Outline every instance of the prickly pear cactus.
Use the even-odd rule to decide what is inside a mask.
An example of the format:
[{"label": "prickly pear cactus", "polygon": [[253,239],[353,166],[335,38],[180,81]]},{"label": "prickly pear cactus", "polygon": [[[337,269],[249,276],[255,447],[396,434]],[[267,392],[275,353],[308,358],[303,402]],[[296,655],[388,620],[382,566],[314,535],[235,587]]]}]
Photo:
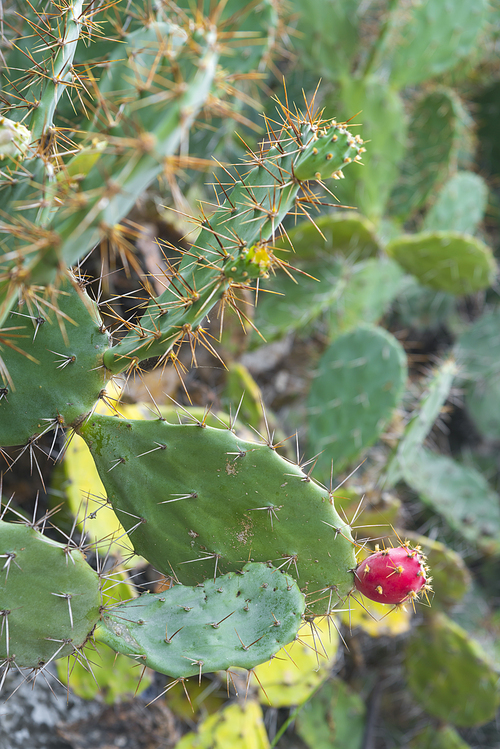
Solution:
[{"label": "prickly pear cactus", "polygon": [[488,657],[478,643],[470,638],[464,630],[443,614],[436,614],[416,628],[409,642],[406,655],[406,664],[409,686],[416,699],[428,713],[443,721],[452,723],[458,726],[473,726],[485,723],[493,718],[500,704],[500,692],[498,688],[498,674],[492,667]]},{"label": "prickly pear cactus", "polygon": [[300,627],[305,605],[304,597],[291,577],[268,565],[250,563],[237,573],[232,572],[194,587],[177,585],[160,594],[147,594],[115,607],[104,615],[98,631],[99,639],[116,650],[159,672],[178,678],[235,667],[250,668],[269,659],[282,647],[294,639]]},{"label": "prickly pear cactus", "polygon": [[0,664],[4,666],[39,668],[54,659],[69,655],[80,649],[88,638],[100,617],[101,595],[98,574],[86,563],[84,555],[79,549],[53,541],[28,525],[10,523],[0,520],[0,557],[3,563],[0,578]]},{"label": "prickly pear cactus", "polygon": [[422,228],[426,231],[452,231],[472,235],[476,232],[484,216],[488,201],[488,187],[486,181],[480,175],[467,171],[458,171],[442,186],[434,202],[425,216]]},{"label": "prickly pear cactus", "polygon": [[393,336],[381,328],[364,326],[338,337],[323,354],[310,390],[308,408],[309,446],[313,454],[320,453],[317,464],[318,475],[322,475],[325,481],[330,474],[332,460],[336,472],[358,456],[376,440],[389,420],[402,395],[406,377],[406,356],[401,345]]},{"label": "prickly pear cactus", "polygon": [[145,422],[94,415],[78,428],[91,451],[110,500],[137,553],[145,555],[160,572],[177,577],[183,584],[196,584],[217,574],[240,569],[242,560],[270,562],[291,574],[308,596],[308,608],[316,613],[324,613],[344,599],[353,586],[354,546],[348,524],[337,515],[329,492],[310,478],[299,466],[281,457],[270,444],[241,440],[229,429],[216,429],[199,424],[173,425],[161,420]]},{"label": "prickly pear cactus", "polygon": [[387,253],[396,260],[408,272],[413,274],[421,283],[437,290],[460,295],[470,294],[489,287],[493,284],[498,271],[496,262],[491,249],[479,239],[456,232],[439,232],[435,231],[400,237],[390,242],[386,248]]},{"label": "prickly pear cactus", "polygon": [[110,345],[110,338],[100,319],[97,306],[82,289],[75,289],[76,283],[73,279],[75,286],[68,282],[39,301],[37,306],[13,317],[16,336],[8,355],[8,369],[9,377],[2,390],[3,396],[0,402],[0,444],[5,446],[25,444],[43,432],[61,429],[92,410],[109,377],[103,366],[103,353]]}]

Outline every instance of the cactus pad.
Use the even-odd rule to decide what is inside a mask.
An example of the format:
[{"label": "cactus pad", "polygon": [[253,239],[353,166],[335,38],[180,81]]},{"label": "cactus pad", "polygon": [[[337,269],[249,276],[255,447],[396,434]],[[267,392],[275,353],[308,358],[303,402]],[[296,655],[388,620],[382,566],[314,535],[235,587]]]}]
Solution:
[{"label": "cactus pad", "polygon": [[460,171],[451,177],[443,186],[438,194],[435,202],[431,207],[424,220],[423,228],[427,231],[454,231],[467,234],[474,234],[478,226],[483,219],[488,200],[488,186],[482,177],[472,172]]},{"label": "cactus pad", "polygon": [[101,326],[96,306],[84,292],[78,292],[67,283],[62,290],[31,316],[12,316],[10,322],[16,335],[12,340],[15,348],[5,348],[1,353],[11,380],[4,379],[0,404],[0,445],[23,445],[37,434],[67,425],[93,408],[106,382],[106,376],[101,357],[109,344],[109,336]]},{"label": "cactus pad", "polygon": [[117,651],[130,656],[162,673],[178,678],[235,667],[250,668],[269,659],[282,647],[294,639],[301,623],[305,605],[304,598],[294,581],[287,575],[267,565],[249,563],[238,573],[233,572],[195,587],[175,586],[157,595],[146,593],[139,598],[112,608],[103,618],[99,631],[99,638]]},{"label": "cactus pad", "polygon": [[0,663],[35,668],[42,666],[51,659],[63,657],[72,653],[83,645],[99,618],[101,601],[99,579],[97,573],[88,565],[82,552],[77,549],[53,541],[27,525],[9,523],[0,520],[0,556],[3,568],[0,575]]},{"label": "cactus pad", "polygon": [[309,447],[314,454],[322,451],[317,464],[318,473],[326,478],[330,475],[330,463],[333,459],[335,471],[352,460],[373,443],[382,431],[399,401],[406,379],[406,356],[402,347],[393,336],[381,328],[367,326],[358,328],[337,338],[324,353],[319,363],[316,376],[312,383],[308,401]]},{"label": "cactus pad", "polygon": [[146,556],[155,568],[167,575],[174,575],[184,584],[198,583],[217,574],[240,569],[243,561],[271,562],[289,572],[309,596],[308,603],[315,613],[324,613],[345,597],[353,586],[354,550],[349,527],[337,515],[329,492],[308,477],[300,467],[284,459],[268,444],[242,440],[229,430],[196,425],[172,425],[162,421],[134,421],[94,415],[78,429],[91,450],[108,496],[137,553]]},{"label": "cactus pad", "polygon": [[404,236],[391,241],[386,248],[387,253],[396,260],[407,272],[411,273],[423,284],[435,289],[459,295],[466,295],[487,288],[493,284],[497,273],[497,266],[491,249],[479,239],[455,232],[423,232],[410,236]]},{"label": "cactus pad", "polygon": [[443,614],[438,614],[416,628],[407,648],[406,661],[408,684],[416,699],[428,713],[441,720],[460,726],[473,726],[485,723],[493,719],[500,704],[500,693],[497,686],[498,675],[492,667],[486,654],[475,640],[469,637],[464,630]]}]

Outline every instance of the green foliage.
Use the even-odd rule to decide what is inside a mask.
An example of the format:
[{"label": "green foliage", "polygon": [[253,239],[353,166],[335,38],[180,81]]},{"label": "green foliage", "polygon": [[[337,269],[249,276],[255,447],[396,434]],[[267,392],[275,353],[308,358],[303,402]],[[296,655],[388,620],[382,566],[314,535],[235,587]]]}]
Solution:
[{"label": "green foliage", "polygon": [[386,426],[401,398],[406,379],[406,358],[402,347],[394,337],[381,328],[365,326],[336,338],[323,355],[311,385],[308,402],[309,446],[314,455],[320,453],[317,465],[318,473],[327,479],[332,461],[336,472],[362,454],[377,438]]},{"label": "green foliage", "polygon": [[158,671],[178,678],[235,667],[250,668],[271,658],[280,648],[294,639],[300,626],[305,605],[303,597],[294,581],[289,576],[263,564],[246,564],[240,572],[227,574],[192,588],[178,585],[157,595],[148,594],[116,606],[104,613],[99,628],[99,639],[114,649]]},{"label": "green foliage", "polygon": [[379,221],[385,211],[391,191],[398,177],[400,164],[405,154],[406,120],[402,101],[397,91],[376,77],[359,79],[349,75],[342,78],[339,85],[339,92],[334,99],[327,100],[327,104],[332,110],[335,105],[340,115],[346,119],[354,118],[353,122],[348,124],[354,129],[353,123],[360,124],[364,139],[370,141],[370,145],[362,159],[363,167],[356,169],[350,180],[335,187],[335,195],[342,204],[356,207],[366,216],[375,222]]},{"label": "green foliage", "polygon": [[365,725],[365,704],[359,695],[351,691],[341,679],[331,679],[306,703],[297,718],[297,732],[310,749],[344,749],[347,745],[353,749],[361,749]]},{"label": "green foliage", "polygon": [[474,1],[454,0],[450,3],[445,0],[423,0],[409,5],[401,4],[392,15],[390,32],[387,36],[381,57],[380,66],[390,66],[392,83],[401,87],[416,84],[443,73],[456,65],[472,51],[481,30],[487,21],[488,13],[488,4],[486,0]]},{"label": "green foliage", "polygon": [[406,665],[408,676],[408,685],[415,698],[425,709],[428,713],[441,720],[453,723],[458,726],[472,726],[484,723],[493,718],[500,704],[500,693],[497,686],[498,676],[490,664],[487,656],[478,643],[471,639],[464,630],[443,614],[437,614],[415,628],[406,652]]},{"label": "green foliage", "polygon": [[416,736],[412,741],[410,745],[411,749],[470,749],[470,745],[464,742],[456,731],[450,726],[437,727],[429,726]]},{"label": "green foliage", "polygon": [[489,287],[493,284],[497,273],[497,265],[491,249],[481,240],[456,232],[436,231],[434,232],[424,232],[408,236],[403,236],[390,242],[386,249],[388,254],[395,259],[407,271],[416,276],[421,283],[437,290],[459,295],[471,294]]},{"label": "green foliage", "polygon": [[423,229],[427,231],[451,231],[471,235],[475,233],[485,214],[488,198],[488,186],[484,179],[474,172],[459,171],[444,184],[438,193],[435,201],[424,218]]},{"label": "green foliage", "polygon": [[407,152],[401,166],[401,174],[392,196],[392,211],[403,219],[426,205],[433,191],[441,186],[455,166],[460,137],[464,138],[462,131],[467,116],[459,97],[451,89],[437,88],[423,94],[413,105],[408,131]]},{"label": "green foliage", "polygon": [[446,455],[439,455],[425,449],[415,450],[411,460],[404,465],[403,476],[407,484],[416,491],[422,500],[437,512],[445,517],[449,525],[471,544],[479,548],[485,553],[498,555],[500,551],[500,509],[499,496],[489,485],[483,475],[473,468],[461,464]]}]

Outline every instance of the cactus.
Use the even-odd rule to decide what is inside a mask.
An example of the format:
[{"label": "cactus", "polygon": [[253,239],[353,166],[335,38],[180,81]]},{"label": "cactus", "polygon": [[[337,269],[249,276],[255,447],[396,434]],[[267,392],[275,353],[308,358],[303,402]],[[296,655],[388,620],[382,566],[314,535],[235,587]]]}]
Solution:
[{"label": "cactus", "polygon": [[383,329],[367,326],[358,328],[337,338],[322,356],[316,376],[312,383],[308,403],[309,446],[314,453],[322,452],[318,459],[318,470],[325,476],[330,475],[330,464],[332,460],[336,471],[355,458],[375,441],[389,420],[394,409],[398,405],[406,379],[406,357],[399,342]]},{"label": "cactus", "polygon": [[400,164],[405,156],[406,122],[402,99],[398,91],[384,81],[371,75],[361,78],[351,75],[344,75],[340,81],[338,96],[327,99],[329,107],[334,105],[347,117],[360,112],[355,121],[362,125],[363,136],[371,144],[362,160],[363,168],[356,171],[349,181],[341,181],[335,191],[336,197],[344,205],[357,207],[367,218],[378,224],[384,213],[388,204],[392,189],[398,178]]},{"label": "cactus", "polygon": [[470,749],[470,745],[463,741],[457,732],[450,726],[445,726],[437,728],[429,726],[417,735],[410,743],[410,749]]},{"label": "cactus", "polygon": [[179,585],[157,595],[143,594],[140,598],[114,607],[103,615],[98,632],[99,639],[113,648],[160,672],[179,678],[235,667],[250,668],[271,658],[281,647],[294,639],[300,626],[304,609],[304,598],[290,577],[262,564],[249,563],[238,574],[231,573],[191,588]]},{"label": "cactus", "polygon": [[488,200],[488,185],[482,177],[472,172],[464,171],[457,171],[442,187],[432,205],[425,216],[422,228],[426,231],[449,231],[472,235],[476,232],[479,225],[484,217]]},{"label": "cactus", "polygon": [[474,726],[487,722],[493,718],[500,704],[500,695],[497,685],[498,675],[491,666],[488,657],[479,644],[471,639],[464,630],[443,614],[436,615],[419,625],[414,631],[406,652],[406,665],[409,687],[418,703],[430,714],[445,722],[451,722],[458,726]]},{"label": "cactus", "polygon": [[0,665],[8,668],[14,665],[21,667],[39,668],[56,658],[60,658],[79,650],[89,637],[100,616],[101,598],[98,574],[88,565],[82,552],[68,544],[57,543],[42,535],[36,528],[28,525],[8,523],[0,519],[0,557],[3,561],[3,570],[0,580],[1,626],[0,649]]},{"label": "cactus", "polygon": [[297,586],[289,576],[263,564],[247,564],[240,570],[194,588],[178,586],[157,596],[146,593],[125,603],[101,606],[101,585],[98,574],[89,566],[80,550],[50,540],[30,525],[8,523],[0,519],[0,551],[5,563],[0,593],[2,625],[0,648],[1,665],[7,670],[12,667],[42,669],[52,660],[79,653],[98,625],[96,636],[99,641],[162,672],[182,678],[198,673],[238,666],[250,668],[270,657],[295,637],[302,621],[305,603]]},{"label": "cactus", "polygon": [[411,462],[406,465],[403,474],[405,482],[418,494],[422,501],[444,517],[451,528],[470,543],[482,550],[486,554],[500,554],[500,506],[498,494],[479,471],[458,462],[447,456],[437,454],[425,449],[415,451]]},{"label": "cactus", "polygon": [[479,2],[461,2],[457,0],[449,4],[443,0],[426,0],[408,7],[401,4],[391,18],[391,26],[379,55],[380,66],[390,65],[392,82],[398,86],[413,85],[426,79],[434,77],[454,66],[472,51],[480,31],[487,21],[487,3],[483,0]]},{"label": "cactus", "polygon": [[135,421],[95,415],[77,429],[92,453],[108,496],[137,553],[143,555],[160,571],[186,584],[197,584],[217,573],[240,569],[241,560],[248,557],[257,562],[271,561],[275,566],[286,568],[308,595],[308,608],[316,613],[326,613],[343,599],[353,586],[354,548],[348,524],[337,515],[329,492],[309,478],[305,470],[278,455],[271,444],[241,440],[229,429],[215,429],[202,424],[174,425],[162,421]]},{"label": "cactus", "polygon": [[486,312],[459,336],[455,348],[458,363],[461,365],[461,373],[465,390],[465,402],[471,418],[481,434],[490,439],[496,439],[500,430],[497,405],[498,401],[500,380],[498,327],[500,317],[497,309],[486,310]]},{"label": "cactus", "polygon": [[433,190],[441,185],[456,167],[457,151],[460,140],[465,140],[463,123],[467,120],[467,115],[459,97],[451,90],[442,87],[424,93],[414,105],[408,132],[408,143],[406,157],[402,163],[401,174],[392,194],[392,211],[398,216],[405,218],[426,205]]},{"label": "cactus", "polygon": [[470,294],[492,286],[497,274],[497,266],[491,249],[481,240],[455,232],[423,232],[418,234],[397,238],[389,243],[386,250],[405,270],[416,276],[421,283],[437,290],[459,295]]},{"label": "cactus", "polygon": [[406,470],[406,466],[412,463],[415,455],[422,446],[428,434],[439,415],[448,396],[457,372],[457,366],[454,359],[450,357],[429,374],[424,391],[414,412],[410,417],[396,448],[388,462],[383,480],[386,486],[391,487],[399,480]]},{"label": "cactus", "polygon": [[51,430],[57,432],[92,410],[105,386],[109,376],[102,365],[103,352],[108,348],[110,339],[100,319],[97,306],[84,291],[66,283],[56,292],[33,309],[15,316],[16,342],[4,357],[8,367],[9,379],[4,388],[4,397],[0,405],[0,444],[5,446],[26,444],[36,436]]},{"label": "cactus", "polygon": [[335,678],[327,682],[322,687],[305,705],[297,717],[297,732],[307,746],[313,749],[342,749],[347,746],[353,749],[361,749],[365,727],[365,718],[366,708],[364,702],[360,696],[349,688],[341,679]]}]

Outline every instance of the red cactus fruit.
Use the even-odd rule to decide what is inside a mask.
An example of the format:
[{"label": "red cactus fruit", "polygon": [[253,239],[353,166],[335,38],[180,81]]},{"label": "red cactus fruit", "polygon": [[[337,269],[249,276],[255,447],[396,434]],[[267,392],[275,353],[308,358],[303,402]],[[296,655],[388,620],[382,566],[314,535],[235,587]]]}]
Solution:
[{"label": "red cactus fruit", "polygon": [[399,604],[418,598],[419,591],[430,590],[428,572],[428,568],[425,563],[426,559],[419,547],[413,548],[407,543],[397,548],[389,548],[377,551],[362,561],[358,566],[355,572],[355,588],[369,599],[377,602],[391,604]]}]

